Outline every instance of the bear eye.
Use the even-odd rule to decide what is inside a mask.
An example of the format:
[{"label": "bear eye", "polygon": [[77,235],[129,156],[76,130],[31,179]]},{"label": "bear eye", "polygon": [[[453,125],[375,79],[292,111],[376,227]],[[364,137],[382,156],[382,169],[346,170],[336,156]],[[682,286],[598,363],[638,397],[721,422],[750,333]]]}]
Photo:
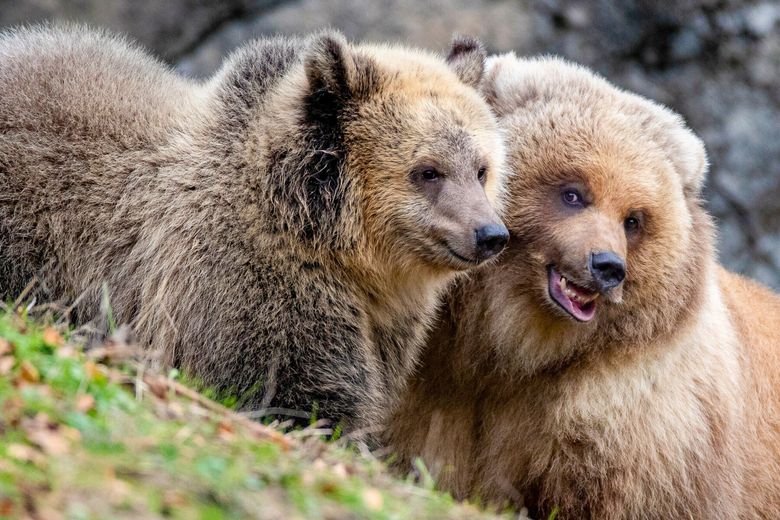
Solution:
[{"label": "bear eye", "polygon": [[572,188],[567,188],[562,193],[562,198],[563,202],[567,205],[576,207],[580,207],[584,206],[583,199],[581,195],[577,190]]},{"label": "bear eye", "polygon": [[421,172],[421,175],[424,180],[431,182],[435,181],[441,177],[440,173],[434,168],[427,168]]},{"label": "bear eye", "polygon": [[639,228],[641,223],[639,217],[635,216],[630,216],[624,220],[624,227],[627,233],[631,233],[636,232]]},{"label": "bear eye", "polygon": [[484,182],[486,178],[487,168],[483,166],[484,167],[479,168],[477,175],[479,182]]}]

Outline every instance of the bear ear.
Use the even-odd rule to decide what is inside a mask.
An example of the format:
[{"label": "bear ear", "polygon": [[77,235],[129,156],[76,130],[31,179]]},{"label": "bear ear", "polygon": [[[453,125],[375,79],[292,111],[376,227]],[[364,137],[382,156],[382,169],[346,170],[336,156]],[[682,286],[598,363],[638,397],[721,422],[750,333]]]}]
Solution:
[{"label": "bear ear", "polygon": [[666,152],[668,158],[681,177],[684,192],[686,196],[695,198],[699,196],[703,187],[708,167],[708,161],[705,147],[701,139],[690,130],[681,116],[663,107],[656,107],[656,111],[660,108],[663,115],[657,138],[659,143]]},{"label": "bear ear", "polygon": [[686,127],[678,128],[673,138],[678,142],[679,153],[678,157],[672,159],[681,172],[685,194],[692,197],[698,197],[702,190],[708,168],[708,161],[705,147],[701,139]]},{"label": "bear ear", "polygon": [[452,40],[449,53],[446,60],[449,65],[463,82],[475,88],[479,88],[481,82],[485,71],[485,64],[487,57],[486,52],[481,42],[475,37],[455,35]]},{"label": "bear ear", "polygon": [[481,86],[481,90],[486,100],[495,114],[500,117],[511,113],[537,97],[539,93],[535,83],[535,74],[536,67],[528,60],[521,62],[514,53],[510,52],[505,54],[492,56],[486,61],[485,76]]},{"label": "bear ear", "polygon": [[320,95],[325,94],[344,100],[357,96],[366,94],[375,87],[376,72],[373,65],[368,58],[354,55],[342,33],[329,31],[315,36],[311,40],[304,59],[304,66],[311,93]]}]

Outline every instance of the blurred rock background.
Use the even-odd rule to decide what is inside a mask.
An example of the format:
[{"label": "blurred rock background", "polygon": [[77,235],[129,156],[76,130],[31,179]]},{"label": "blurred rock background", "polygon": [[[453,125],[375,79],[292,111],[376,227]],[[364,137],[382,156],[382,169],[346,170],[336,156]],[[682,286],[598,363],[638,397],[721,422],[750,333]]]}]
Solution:
[{"label": "blurred rock background", "polygon": [[780,289],[780,1],[682,0],[671,2],[656,0],[536,0],[222,0],[0,0],[0,27],[51,20],[86,22],[129,34],[183,72],[194,77],[205,77],[217,67],[223,56],[247,39],[266,34],[307,32],[325,26],[340,28],[351,39],[397,41],[444,51],[453,32],[478,35],[493,53],[511,50],[521,54],[555,53],[593,68],[617,84],[668,105],[682,113],[707,144],[712,166],[706,195],[711,209],[719,220],[721,259],[729,267]]}]

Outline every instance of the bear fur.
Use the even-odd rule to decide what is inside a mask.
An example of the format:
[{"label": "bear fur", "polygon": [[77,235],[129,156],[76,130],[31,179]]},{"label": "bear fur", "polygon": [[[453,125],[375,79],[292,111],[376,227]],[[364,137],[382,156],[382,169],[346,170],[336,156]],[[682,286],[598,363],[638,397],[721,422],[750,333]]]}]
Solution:
[{"label": "bear fur", "polygon": [[[105,291],[116,323],[130,323],[138,342],[207,386],[242,396],[244,409],[290,409],[348,422],[353,427],[376,421],[400,389],[415,361],[440,293],[457,274],[484,259],[469,253],[476,222],[500,222],[496,212],[502,183],[503,145],[494,116],[476,88],[486,56],[476,42],[460,46],[447,62],[436,55],[400,47],[348,44],[339,33],[326,32],[306,38],[273,38],[254,41],[233,54],[214,77],[200,84],[179,76],[135,46],[119,38],[81,27],[43,27],[11,31],[0,36],[0,298],[14,298],[34,276],[39,280],[37,299],[76,302],[75,319],[80,323],[97,317]],[[453,214],[451,200],[437,202],[421,192],[415,172],[433,162],[448,170],[439,185],[459,194],[460,213]],[[462,251],[462,259],[449,253],[446,246]]]},{"label": "bear fur", "polygon": [[[511,238],[506,251],[494,262],[456,284],[428,342],[421,366],[388,422],[384,438],[404,469],[419,455],[444,487],[456,495],[527,507],[534,518],[545,518],[556,509],[559,518],[646,519],[691,518],[779,518],[780,506],[780,298],[759,285],[727,272],[717,264],[713,223],[700,198],[707,162],[703,145],[676,114],[641,97],[620,90],[581,67],[555,59],[521,59],[508,55],[490,58],[483,89],[506,132],[508,168],[516,173],[509,183],[506,222]],[[625,260],[625,279],[618,287],[598,292],[588,267],[590,251],[611,251]],[[568,290],[594,317],[581,322],[553,297],[554,271],[568,279]],[[569,193],[573,187],[582,199],[578,206]]]}]

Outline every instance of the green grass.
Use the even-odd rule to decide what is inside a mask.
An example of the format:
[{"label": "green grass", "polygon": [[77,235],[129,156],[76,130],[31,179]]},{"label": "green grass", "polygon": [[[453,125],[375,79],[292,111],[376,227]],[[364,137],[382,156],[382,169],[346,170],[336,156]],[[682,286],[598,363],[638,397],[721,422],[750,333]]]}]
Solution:
[{"label": "green grass", "polygon": [[380,461],[362,455],[342,442],[323,442],[314,430],[284,433],[251,421],[170,378],[139,369],[140,364],[125,357],[118,361],[123,345],[109,344],[85,353],[74,340],[67,339],[67,332],[17,313],[0,311],[0,518],[81,519],[119,519],[170,518],[214,520],[240,518],[359,518],[382,519],[405,518],[496,518],[474,506],[459,504],[447,495],[390,475]]}]

